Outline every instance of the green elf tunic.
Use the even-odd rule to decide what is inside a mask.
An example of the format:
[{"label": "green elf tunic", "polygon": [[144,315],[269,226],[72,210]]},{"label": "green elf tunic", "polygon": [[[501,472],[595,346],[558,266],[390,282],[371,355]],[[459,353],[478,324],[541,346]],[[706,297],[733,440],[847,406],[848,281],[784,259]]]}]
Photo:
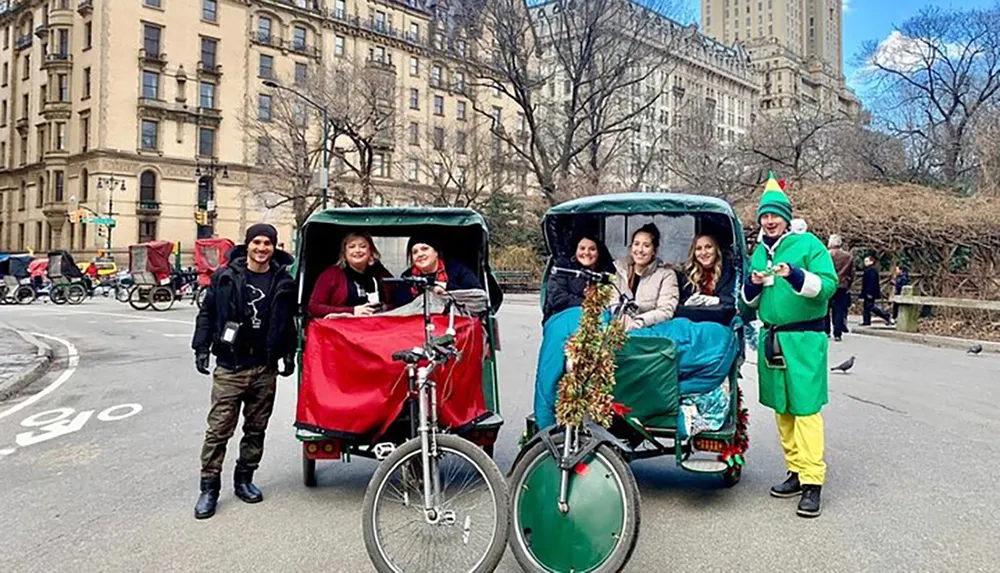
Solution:
[{"label": "green elf tunic", "polygon": [[[765,286],[759,295],[745,303],[758,310],[758,318],[767,326],[785,326],[824,318],[828,311],[828,302],[838,286],[838,280],[831,257],[822,242],[814,235],[805,231],[805,223],[799,219],[791,224],[793,230],[780,237],[771,247],[760,241],[751,256],[751,270],[764,273],[779,263],[786,263],[804,274],[801,290],[797,291],[790,281],[775,275],[773,284]],[[784,356],[786,369],[772,368],[765,359],[764,340],[765,332],[762,328],[758,350],[759,399],[761,403],[779,413],[806,416],[817,414],[828,401],[828,340],[824,332],[809,331],[799,332],[776,332],[775,335]]]}]

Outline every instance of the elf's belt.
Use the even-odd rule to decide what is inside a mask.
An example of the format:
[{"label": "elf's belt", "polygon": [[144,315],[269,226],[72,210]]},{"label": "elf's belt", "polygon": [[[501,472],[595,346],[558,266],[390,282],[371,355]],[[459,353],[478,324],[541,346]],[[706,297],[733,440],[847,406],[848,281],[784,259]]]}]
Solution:
[{"label": "elf's belt", "polygon": [[764,351],[765,357],[768,367],[783,369],[786,367],[784,356],[776,334],[780,332],[826,332],[825,318],[819,318],[817,319],[787,324],[778,326],[765,324],[764,343]]}]

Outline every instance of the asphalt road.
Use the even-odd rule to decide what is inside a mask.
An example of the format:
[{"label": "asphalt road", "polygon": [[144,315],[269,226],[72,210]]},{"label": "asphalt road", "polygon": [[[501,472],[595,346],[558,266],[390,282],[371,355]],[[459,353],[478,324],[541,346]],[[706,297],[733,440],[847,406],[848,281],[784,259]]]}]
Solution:
[{"label": "asphalt road", "polygon": [[[51,373],[28,389],[28,394],[0,405],[0,553],[3,571],[370,571],[359,526],[363,493],[375,463],[365,460],[320,463],[318,488],[306,489],[301,482],[299,447],[292,430],[295,396],[293,379],[282,381],[257,482],[265,492],[266,502],[251,507],[234,498],[229,481],[234,454],[231,446],[220,509],[214,519],[198,522],[193,517],[201,446],[211,382],[195,372],[188,347],[194,312],[187,304],[166,313],[140,312],[103,299],[69,309],[43,305],[2,308],[2,319],[15,327],[55,337],[72,345],[79,358],[71,358],[61,340],[46,338],[61,358]],[[794,516],[795,501],[770,499],[766,491],[784,472],[772,416],[756,403],[754,366],[747,365],[747,397],[751,405],[751,448],[743,482],[724,490],[715,479],[684,473],[669,458],[633,464],[642,495],[642,531],[629,571],[996,571],[999,566],[1000,426],[1000,359],[852,335],[831,350],[831,364],[857,354],[858,365],[850,375],[831,375],[831,402],[825,410],[829,470],[823,517],[809,522]],[[503,346],[500,362],[504,418],[508,420],[496,452],[502,471],[509,469],[531,400],[534,365],[540,334],[538,309],[515,301],[501,311]],[[518,571],[508,551],[500,571]],[[56,421],[58,432],[39,432],[39,427]]]}]

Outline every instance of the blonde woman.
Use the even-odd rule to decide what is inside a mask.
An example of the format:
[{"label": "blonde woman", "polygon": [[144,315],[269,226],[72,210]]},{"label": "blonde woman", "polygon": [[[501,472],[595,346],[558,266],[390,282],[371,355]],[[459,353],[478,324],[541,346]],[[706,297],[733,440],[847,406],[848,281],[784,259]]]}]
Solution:
[{"label": "blonde woman", "polygon": [[660,232],[654,224],[648,223],[640,228],[633,234],[629,254],[615,262],[617,287],[632,294],[639,313],[633,317],[625,316],[625,324],[627,331],[650,326],[673,318],[679,295],[676,275],[672,269],[666,268],[657,256],[660,242]]},{"label": "blonde woman", "polygon": [[732,269],[723,264],[722,252],[716,239],[709,235],[699,235],[694,240],[689,251],[688,261],[684,268],[680,292],[681,304],[687,306],[735,306],[735,284]]},{"label": "blonde woman", "polygon": [[380,255],[370,235],[365,232],[351,232],[346,235],[341,243],[340,254],[337,263],[326,270],[319,276],[313,289],[308,306],[309,315],[315,318],[324,318],[330,315],[349,314],[356,316],[370,316],[379,310],[389,299],[389,293],[381,280],[393,277],[379,260]]}]

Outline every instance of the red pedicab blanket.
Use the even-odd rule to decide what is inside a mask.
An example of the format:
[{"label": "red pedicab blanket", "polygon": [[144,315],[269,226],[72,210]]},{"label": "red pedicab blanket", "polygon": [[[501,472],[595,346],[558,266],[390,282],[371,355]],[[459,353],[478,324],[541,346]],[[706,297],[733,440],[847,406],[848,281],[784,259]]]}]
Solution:
[{"label": "red pedicab blanket", "polygon": [[[296,427],[340,437],[366,437],[374,441],[385,432],[404,408],[408,387],[407,371],[402,363],[391,361],[392,352],[423,345],[423,316],[411,316],[381,316],[362,318],[350,317],[312,320],[307,328],[297,406]],[[456,344],[461,353],[460,358],[440,367],[431,375],[437,384],[439,423],[444,428],[459,428],[475,421],[487,413],[482,388],[482,363],[484,355],[484,331],[477,318],[455,317]],[[447,326],[447,316],[434,316],[435,335],[443,335]]]}]

